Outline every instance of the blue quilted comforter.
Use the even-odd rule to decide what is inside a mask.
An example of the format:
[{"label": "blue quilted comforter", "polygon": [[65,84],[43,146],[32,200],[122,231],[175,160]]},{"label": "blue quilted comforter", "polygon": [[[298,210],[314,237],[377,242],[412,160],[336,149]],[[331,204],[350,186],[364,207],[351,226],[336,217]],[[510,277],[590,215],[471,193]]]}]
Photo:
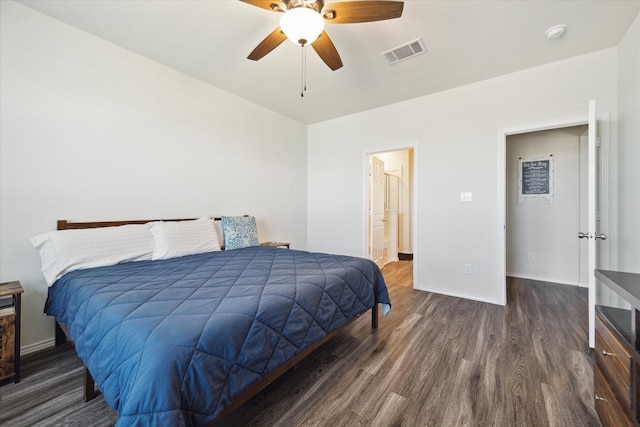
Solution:
[{"label": "blue quilted comforter", "polygon": [[109,405],[117,410],[119,426],[167,426],[200,425],[210,423],[238,396],[251,385],[310,345],[378,303],[390,303],[385,283],[380,270],[373,262],[360,258],[263,247],[254,247],[157,261],[144,261],[76,271],[66,274],[50,288],[45,312],[66,325],[78,354],[90,371]]}]

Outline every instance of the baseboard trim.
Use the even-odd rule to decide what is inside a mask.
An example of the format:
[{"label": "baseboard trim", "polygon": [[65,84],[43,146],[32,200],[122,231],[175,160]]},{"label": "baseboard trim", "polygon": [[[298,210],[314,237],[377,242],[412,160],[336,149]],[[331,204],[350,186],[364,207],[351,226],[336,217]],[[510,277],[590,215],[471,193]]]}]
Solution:
[{"label": "baseboard trim", "polygon": [[21,356],[25,355],[46,349],[50,348],[55,346],[55,339],[54,338],[36,343],[21,347],[20,352]]},{"label": "baseboard trim", "polygon": [[520,279],[536,281],[552,283],[564,285],[575,286],[587,288],[589,284],[583,284],[585,283],[564,280],[551,278],[546,278],[526,275],[516,274],[518,273],[507,272],[507,277],[510,277]]},{"label": "baseboard trim", "polygon": [[422,286],[414,286],[414,289],[424,291],[431,292],[443,295],[449,296],[480,302],[487,303],[504,306],[500,301],[492,299],[484,298],[479,298],[474,295],[465,294],[456,292],[452,292],[444,289],[431,287]]}]

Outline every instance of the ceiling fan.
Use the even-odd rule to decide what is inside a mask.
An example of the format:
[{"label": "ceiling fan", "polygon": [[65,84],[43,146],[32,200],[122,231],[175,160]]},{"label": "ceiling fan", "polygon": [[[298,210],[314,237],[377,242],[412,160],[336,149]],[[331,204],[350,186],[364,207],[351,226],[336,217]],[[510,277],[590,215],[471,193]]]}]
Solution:
[{"label": "ceiling fan", "polygon": [[342,61],[333,43],[324,29],[325,22],[335,24],[370,22],[397,18],[402,15],[404,2],[400,1],[349,1],[333,3],[325,5],[323,0],[240,0],[248,4],[274,12],[283,13],[280,22],[280,26],[270,34],[249,54],[248,59],[256,61],[264,57],[288,38],[293,42],[304,47],[309,43],[323,61],[333,70],[337,70],[343,66]]}]

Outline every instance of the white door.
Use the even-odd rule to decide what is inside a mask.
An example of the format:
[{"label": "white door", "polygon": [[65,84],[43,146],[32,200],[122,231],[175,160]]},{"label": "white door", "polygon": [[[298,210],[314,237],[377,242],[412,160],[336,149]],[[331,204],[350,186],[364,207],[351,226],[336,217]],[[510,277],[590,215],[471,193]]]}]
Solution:
[{"label": "white door", "polygon": [[371,188],[370,199],[369,214],[370,222],[370,257],[381,269],[385,263],[383,259],[384,255],[384,162],[374,155],[370,156],[369,170],[370,190]]},{"label": "white door", "polygon": [[594,270],[598,268],[598,241],[605,240],[607,236],[599,231],[598,209],[598,188],[599,156],[598,123],[596,117],[596,104],[594,99],[589,102],[588,135],[588,176],[587,180],[588,192],[588,205],[587,224],[588,230],[579,232],[578,235],[579,238],[588,240],[588,287],[589,323],[589,347],[595,348],[595,316],[596,294],[596,282]]}]

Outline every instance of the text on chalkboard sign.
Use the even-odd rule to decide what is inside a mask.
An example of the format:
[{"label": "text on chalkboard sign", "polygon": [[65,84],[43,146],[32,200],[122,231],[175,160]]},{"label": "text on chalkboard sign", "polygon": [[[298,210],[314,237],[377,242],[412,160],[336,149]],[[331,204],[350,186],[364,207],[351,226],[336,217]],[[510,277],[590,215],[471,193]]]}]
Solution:
[{"label": "text on chalkboard sign", "polygon": [[532,160],[519,159],[519,192],[518,203],[522,203],[523,199],[529,197],[543,197],[548,199],[549,203],[553,203],[553,157]]}]

